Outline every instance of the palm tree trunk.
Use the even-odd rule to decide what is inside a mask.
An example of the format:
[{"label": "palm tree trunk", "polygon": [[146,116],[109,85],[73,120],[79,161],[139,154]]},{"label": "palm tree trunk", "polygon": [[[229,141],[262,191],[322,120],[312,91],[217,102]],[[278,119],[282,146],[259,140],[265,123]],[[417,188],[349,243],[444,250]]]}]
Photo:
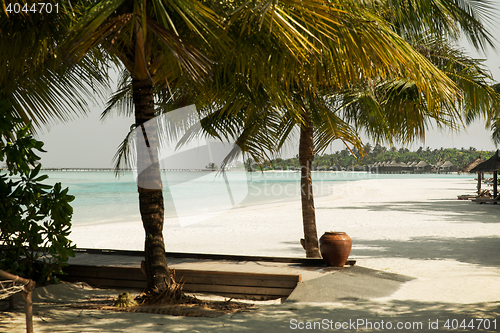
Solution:
[{"label": "palm tree trunk", "polygon": [[148,121],[154,118],[154,101],[153,88],[150,80],[139,80],[133,79],[133,98],[135,109],[135,119],[137,128],[142,128],[142,132],[147,148],[137,145],[138,186],[140,212],[145,232],[145,257],[144,268],[147,278],[147,290],[160,292],[168,289],[174,283],[173,276],[167,264],[163,235],[164,211],[164,204],[160,169],[158,158],[158,139],[154,126],[147,126],[153,122],[143,125]]},{"label": "palm tree trunk", "polygon": [[301,168],[301,196],[303,223],[305,244],[304,245],[306,252],[306,257],[311,258],[321,258],[316,227],[315,212],[312,187],[311,168],[314,156],[313,127],[309,114],[305,113],[305,125],[300,130],[299,155],[299,161]]}]

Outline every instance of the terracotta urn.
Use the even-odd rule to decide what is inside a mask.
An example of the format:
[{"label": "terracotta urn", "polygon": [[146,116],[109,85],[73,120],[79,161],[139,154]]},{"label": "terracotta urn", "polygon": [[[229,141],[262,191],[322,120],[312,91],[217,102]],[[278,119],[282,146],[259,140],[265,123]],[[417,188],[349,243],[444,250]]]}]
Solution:
[{"label": "terracotta urn", "polygon": [[323,258],[325,262],[328,266],[343,267],[347,260],[351,251],[352,245],[352,241],[350,237],[344,232],[325,232],[323,236],[319,239],[320,245],[320,250]]}]

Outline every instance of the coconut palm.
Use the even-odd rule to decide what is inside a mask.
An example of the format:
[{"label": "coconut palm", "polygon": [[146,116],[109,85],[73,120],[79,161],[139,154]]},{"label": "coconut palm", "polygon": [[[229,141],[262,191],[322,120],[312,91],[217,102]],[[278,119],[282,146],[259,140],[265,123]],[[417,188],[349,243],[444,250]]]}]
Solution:
[{"label": "coconut palm", "polygon": [[[415,88],[412,81],[403,76],[395,80],[375,79],[365,81],[359,85],[353,85],[344,90],[331,93],[325,92],[325,98],[330,107],[337,110],[338,117],[348,123],[353,125],[358,133],[361,129],[377,141],[383,141],[408,143],[418,138],[424,138],[426,123],[432,118],[440,126],[455,128],[464,118],[467,122],[479,115],[487,115],[493,105],[498,105],[499,97],[487,84],[491,78],[488,72],[481,66],[479,61],[466,56],[463,51],[453,48],[447,40],[443,40],[441,34],[452,40],[457,39],[461,32],[478,48],[493,44],[492,37],[480,22],[478,12],[486,18],[490,17],[488,4],[472,8],[466,3],[461,3],[462,7],[457,6],[458,1],[441,2],[427,1],[420,4],[416,2],[388,1],[376,10],[384,9],[380,15],[391,20],[392,26],[399,35],[413,45],[415,49],[419,52],[457,84],[461,96],[451,103],[448,99],[441,102],[432,101],[422,97],[422,92]],[[302,141],[304,131],[301,127],[301,140],[299,146],[299,155],[303,154],[310,157],[305,162],[310,163],[312,147],[303,148],[302,144],[311,144],[312,140]],[[418,34],[425,31],[428,35],[431,31],[441,37],[421,39]],[[314,209],[306,207],[302,198],[303,207],[313,214]],[[408,10],[412,4],[419,10]],[[361,97],[353,103],[352,96]],[[379,99],[365,98],[376,95]],[[428,20],[436,16],[441,19]],[[310,238],[315,239],[312,230]],[[316,146],[317,151],[321,151],[321,147]],[[310,253],[309,249],[306,245],[306,253]],[[306,215],[303,211],[305,225]]]},{"label": "coconut palm", "polygon": [[[270,3],[256,3],[245,7],[231,8],[235,13],[229,21],[231,27],[237,26],[239,34],[244,33],[246,42],[233,44],[233,53],[219,51],[212,57],[222,64],[223,74],[213,76],[221,79],[217,88],[221,90],[234,82],[238,88],[243,86],[250,87],[250,99],[257,96],[256,91],[270,93],[273,97],[272,101],[283,108],[293,106],[290,118],[298,124],[307,124],[307,117],[296,98],[288,98],[287,94],[294,89],[297,94],[313,91],[319,82],[322,87],[329,81],[334,88],[344,87],[362,77],[375,76],[386,77],[390,72],[413,78],[421,90],[438,99],[451,99],[454,92],[453,85],[401,40],[391,33],[379,19],[353,6],[349,10],[332,3],[285,1],[276,6]],[[194,78],[200,78],[199,74],[208,72],[209,63],[200,50],[208,47],[195,48],[190,45],[207,45],[200,43],[214,36],[216,18],[212,11],[194,1],[176,2],[153,1],[147,4],[137,1],[88,2],[88,13],[75,29],[77,42],[71,53],[74,61],[80,60],[90,49],[106,50],[126,69],[132,78],[132,91],[137,127],[155,115],[153,89],[163,81],[172,86],[180,83],[185,73]],[[161,233],[163,202],[158,168],[152,168],[153,180],[157,184],[155,189],[139,188],[141,211],[146,232],[146,267],[149,288],[165,289],[171,281],[164,255],[164,245]],[[219,115],[228,116],[245,103],[225,103],[226,108]],[[249,138],[257,132],[259,126],[254,126],[253,130],[241,133],[240,138]],[[253,107],[246,113],[257,115],[258,108]],[[236,67],[236,75],[227,75]],[[267,45],[264,52],[260,52],[262,44]],[[235,55],[230,62],[225,60],[224,55],[230,58]],[[268,106],[268,112],[276,109]],[[224,101],[231,100],[226,94]],[[259,117],[246,117],[253,120]]]},{"label": "coconut palm", "polygon": [[[404,76],[395,79],[370,79],[359,84],[367,94],[377,93],[376,85],[382,86],[385,90],[380,99],[384,105],[368,99],[359,100],[356,105],[350,104],[349,96],[355,95],[358,91],[357,84],[349,86],[343,91],[348,94],[341,94],[341,91],[332,91],[329,86],[320,95],[342,120],[353,125],[357,132],[362,129],[376,139],[407,143],[425,134],[425,126],[429,119],[433,119],[440,125],[454,128],[464,118],[468,121],[478,115],[486,115],[493,105],[498,105],[499,98],[487,84],[490,77],[478,61],[465,56],[463,52],[452,47],[443,39],[434,38],[422,39],[416,34],[425,32],[439,35],[443,34],[453,41],[462,33],[478,48],[493,44],[492,38],[479,19],[491,18],[491,8],[486,4],[469,4],[465,2],[453,1],[398,2],[388,1],[376,8],[379,15],[391,20],[392,26],[399,35],[413,45],[415,49],[419,52],[457,84],[461,96],[452,102],[448,100],[427,100],[420,89],[414,89],[413,85],[414,81]],[[302,202],[306,249],[306,254],[316,253],[308,245],[308,236],[316,244],[315,228],[309,226],[314,223],[314,204],[311,196],[302,194]],[[314,122],[307,121],[308,126],[302,126],[299,145],[299,157],[303,168],[311,165],[313,154],[312,137]],[[339,137],[324,129],[319,131],[324,137],[323,144],[314,146],[316,151],[321,151],[334,139]],[[318,117],[316,124],[321,125],[327,124],[326,118]],[[306,181],[302,181],[302,188],[310,185],[310,176],[306,175]],[[418,10],[412,10],[411,5],[415,5]]]},{"label": "coconut palm", "polygon": [[[328,54],[332,48],[338,51],[339,47],[321,39],[324,53],[332,58],[313,59],[312,63],[288,65],[297,79],[293,85],[281,88],[288,96],[270,94],[271,89],[260,87],[252,91],[240,82],[232,82],[218,91],[231,92],[229,98],[214,98],[218,93],[183,90],[179,95],[201,96],[197,103],[205,106],[210,116],[205,117],[205,128],[211,136],[236,136],[239,147],[253,154],[254,159],[269,158],[269,152],[278,150],[290,135],[294,126],[300,126],[299,156],[302,168],[302,201],[306,256],[319,256],[314,213],[314,204],[311,188],[310,168],[315,151],[319,151],[335,139],[340,138],[357,146],[359,151],[363,151],[355,132],[345,121],[367,130],[376,137],[386,140],[402,140],[406,142],[424,134],[425,124],[432,118],[442,125],[455,126],[462,114],[457,107],[466,105],[471,113],[484,112],[495,98],[484,84],[487,74],[477,66],[467,71],[463,60],[447,53],[448,59],[453,59],[449,70],[441,73],[459,84],[465,98],[435,99],[430,92],[413,86],[418,80],[411,79],[405,74],[387,80],[373,72],[367,74],[362,66],[356,62],[357,58],[351,54],[349,58],[357,69],[343,68],[345,54],[338,53]],[[474,13],[479,12],[488,16],[488,5],[461,3],[459,7],[455,1],[424,1],[402,2],[401,6],[392,1],[376,2],[377,8],[362,4],[394,22],[395,31],[413,43],[417,33],[437,31],[455,39],[459,33],[456,27],[461,27],[467,37],[479,47],[492,43],[491,37]],[[393,99],[391,107],[379,108],[378,113],[373,113],[373,108],[366,106],[354,113],[340,109],[338,105],[351,105],[345,103],[360,86],[369,91],[380,85],[386,88],[387,96],[399,96],[399,100]],[[422,65],[433,61],[445,70],[442,54],[427,55],[432,48],[421,42],[416,49],[429,59],[420,59]],[[346,3],[342,10],[364,11],[352,3]],[[355,75],[342,77],[342,73],[359,73],[368,80],[354,79]],[[326,72],[333,71],[333,76],[319,77],[314,69]],[[273,55],[273,65],[286,62],[285,58]],[[385,68],[382,62],[374,61],[378,68]],[[407,110],[401,114],[394,118],[396,110]],[[413,108],[402,108],[401,100]],[[314,139],[314,127],[316,123],[318,138]],[[424,11],[422,16],[411,4]],[[260,18],[262,24],[273,21]],[[355,119],[361,115],[362,122]],[[439,71],[435,66],[432,71]],[[341,95],[342,91],[349,93]]]},{"label": "coconut palm", "polygon": [[[182,85],[172,93],[175,98],[168,99],[170,109],[179,106],[177,100],[185,103],[192,97],[202,111],[204,129],[211,135],[218,137],[234,137],[239,148],[250,153],[256,160],[270,157],[269,153],[279,150],[297,125],[301,128],[299,153],[303,175],[301,180],[306,256],[319,256],[310,173],[315,141],[317,149],[325,149],[332,140],[339,138],[356,145],[362,150],[361,143],[354,131],[329,108],[324,98],[325,92],[347,89],[364,78],[398,76],[412,77],[413,81],[422,83],[434,76],[436,81],[430,85],[422,84],[419,92],[427,97],[431,103],[455,100],[453,83],[421,55],[410,48],[380,20],[357,6],[354,2],[345,2],[341,11],[326,14],[318,10],[314,12],[312,23],[322,14],[329,23],[326,28],[327,34],[317,30],[317,24],[312,29],[311,45],[321,50],[321,57],[310,59],[304,62],[298,62],[295,55],[280,50],[280,21],[275,21],[276,13],[287,9],[285,5],[276,7],[257,4],[252,17],[262,28],[252,30],[248,24],[243,27],[247,43],[243,42],[235,46],[235,53],[242,53],[255,64],[265,64],[257,68],[242,66],[242,58],[219,55],[213,81],[217,84],[196,90]],[[270,81],[263,78],[276,77],[270,70],[284,64],[288,70],[285,75],[292,78],[291,83],[287,79]],[[298,27],[310,25],[303,24],[304,16],[295,18],[293,10],[289,9]],[[230,28],[240,31],[238,16],[233,16]],[[359,53],[358,44],[352,45],[353,41],[362,41],[366,53]],[[326,19],[342,16],[342,24]],[[248,47],[259,42],[262,48],[254,50]],[[317,124],[317,138],[313,139],[314,123]],[[377,23],[377,28],[375,32],[367,22]],[[357,29],[360,18],[365,24],[362,29]],[[274,32],[263,36],[261,30]],[[227,68],[231,68],[232,76],[227,76]],[[424,66],[412,71],[407,69],[420,66]],[[306,8],[299,13],[309,13]],[[282,52],[269,52],[278,49]],[[270,51],[264,52],[266,46]]]},{"label": "coconut palm", "polygon": [[[494,105],[498,105],[500,98],[488,85],[491,76],[481,65],[479,61],[466,56],[463,51],[452,47],[450,41],[458,39],[461,34],[466,36],[474,46],[480,49],[493,44],[493,39],[482,23],[481,18],[486,20],[492,17],[492,9],[487,3],[481,4],[453,1],[426,1],[421,3],[413,1],[390,1],[368,2],[367,7],[377,12],[391,22],[393,29],[438,68],[457,84],[461,97],[451,103],[447,101],[435,103],[422,98],[421,92],[413,86],[414,82],[403,76],[395,80],[378,79],[365,81],[359,85],[352,86],[342,92],[338,91],[325,96],[330,106],[338,111],[339,117],[348,123],[353,125],[357,132],[363,131],[377,141],[408,143],[416,139],[424,137],[426,125],[431,118],[440,126],[455,128],[463,121],[469,122],[479,115],[487,116]],[[424,32],[427,38],[420,37]],[[378,6],[372,7],[375,2]]]},{"label": "coconut palm", "polygon": [[68,59],[72,62],[78,62],[90,51],[96,49],[106,51],[114,62],[126,71],[131,79],[131,91],[135,121],[134,128],[141,128],[149,149],[137,149],[137,160],[139,164],[149,159],[150,153],[153,161],[152,165],[145,167],[138,177],[139,206],[145,232],[145,269],[147,277],[147,289],[169,293],[173,296],[178,295],[176,285],[167,264],[163,235],[164,204],[160,171],[157,152],[158,139],[155,131],[146,131],[143,125],[155,117],[155,87],[160,81],[165,82],[174,81],[188,75],[194,82],[200,82],[208,72],[210,63],[200,48],[195,48],[192,44],[202,45],[211,42],[215,44],[223,42],[213,38],[217,25],[217,18],[213,11],[199,1],[194,0],[172,1],[155,0],[151,1],[125,0],[113,0],[109,1],[85,1],[85,14],[75,27]]}]

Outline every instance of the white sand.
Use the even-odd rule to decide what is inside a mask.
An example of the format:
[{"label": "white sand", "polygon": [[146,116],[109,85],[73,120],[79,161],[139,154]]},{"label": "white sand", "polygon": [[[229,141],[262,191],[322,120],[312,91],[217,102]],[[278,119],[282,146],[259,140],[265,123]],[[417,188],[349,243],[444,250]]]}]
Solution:
[{"label": "white sand", "polygon": [[[429,320],[439,319],[441,327],[446,318],[498,317],[497,331],[500,331],[500,223],[500,205],[480,205],[456,199],[457,195],[474,193],[475,183],[471,178],[448,179],[365,180],[349,183],[330,196],[316,199],[316,216],[319,236],[326,231],[346,231],[353,240],[352,258],[356,258],[358,265],[415,277],[394,294],[383,299],[337,304],[308,304],[263,306],[260,311],[213,319],[179,318],[138,314],[87,314],[88,318],[107,318],[116,324],[109,329],[97,320],[88,320],[84,330],[77,329],[78,318],[71,319],[71,311],[66,309],[68,322],[75,321],[70,331],[190,332],[249,331],[273,332],[290,330],[290,319],[295,318],[304,321],[331,319],[355,320],[359,318],[424,321],[424,332]],[[304,257],[299,241],[302,236],[301,209],[299,201],[231,210],[217,217],[186,227],[180,227],[174,219],[165,222],[165,235],[167,251]],[[140,221],[131,223],[85,226],[74,226],[72,237],[79,247],[126,249],[143,249],[143,230]],[[52,326],[38,319],[41,332],[57,331],[59,323],[55,318]],[[1,327],[7,321],[15,322],[22,319],[22,314],[9,317],[0,313]],[[133,329],[126,329],[129,322],[134,315]],[[468,328],[462,331],[486,331]]]}]

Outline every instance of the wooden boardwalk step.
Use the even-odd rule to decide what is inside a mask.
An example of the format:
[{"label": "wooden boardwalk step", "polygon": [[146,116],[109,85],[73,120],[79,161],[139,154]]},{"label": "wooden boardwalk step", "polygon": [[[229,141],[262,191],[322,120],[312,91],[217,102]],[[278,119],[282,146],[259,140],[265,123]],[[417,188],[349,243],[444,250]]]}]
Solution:
[{"label": "wooden boardwalk step", "polygon": [[[301,274],[280,274],[214,271],[204,270],[175,269],[174,274],[176,281],[184,284],[184,291],[196,293],[208,293],[237,298],[261,300],[275,299],[288,296],[301,280]],[[146,289],[146,277],[138,267],[124,267],[77,265],[69,265],[63,269],[67,275],[61,277],[64,281],[73,282],[86,282],[94,286]]]}]

